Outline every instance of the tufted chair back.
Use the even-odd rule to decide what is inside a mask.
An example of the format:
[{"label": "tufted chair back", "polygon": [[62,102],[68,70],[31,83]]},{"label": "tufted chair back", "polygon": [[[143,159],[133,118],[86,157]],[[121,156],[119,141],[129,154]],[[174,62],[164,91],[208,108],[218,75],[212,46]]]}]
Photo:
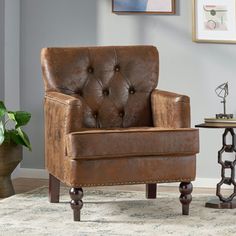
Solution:
[{"label": "tufted chair back", "polygon": [[159,60],[157,48],[150,46],[110,46],[108,47],[91,47],[69,48],[48,48],[43,50],[42,57],[42,64],[45,87],[46,92],[54,91],[74,96],[80,99],[83,107],[83,124],[84,128],[106,128],[152,126],[153,124],[152,120],[150,96],[152,91],[156,88],[158,80],[159,68]]}]

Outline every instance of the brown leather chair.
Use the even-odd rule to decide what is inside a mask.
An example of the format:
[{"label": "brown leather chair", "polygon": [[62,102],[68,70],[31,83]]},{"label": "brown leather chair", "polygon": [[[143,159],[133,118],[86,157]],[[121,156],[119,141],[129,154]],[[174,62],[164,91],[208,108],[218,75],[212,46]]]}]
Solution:
[{"label": "brown leather chair", "polygon": [[141,184],[146,184],[146,198],[156,198],[156,183],[180,182],[180,201],[182,205],[182,213],[188,216],[192,189],[191,181],[195,179],[196,159],[196,154],[199,150],[199,138],[198,129],[190,129],[190,106],[188,97],[155,89],[158,81],[159,65],[159,58],[157,49],[152,46],[110,46],[108,47],[51,48],[44,48],[41,54],[42,68],[45,87],[45,146],[46,166],[49,172],[49,196],[51,202],[59,202],[59,193],[60,181],[70,186],[71,206],[73,210],[75,222],[80,220],[80,211],[82,207],[83,187]]}]

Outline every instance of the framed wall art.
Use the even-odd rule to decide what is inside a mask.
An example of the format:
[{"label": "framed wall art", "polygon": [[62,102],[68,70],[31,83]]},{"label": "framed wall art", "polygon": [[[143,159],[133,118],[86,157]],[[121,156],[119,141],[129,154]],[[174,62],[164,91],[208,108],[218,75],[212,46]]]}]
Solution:
[{"label": "framed wall art", "polygon": [[192,0],[193,2],[193,41],[197,42],[222,43],[236,43],[236,0]]},{"label": "framed wall art", "polygon": [[119,13],[128,14],[132,13],[151,14],[175,14],[176,9],[175,4],[175,0],[112,0],[112,11],[115,13]]}]

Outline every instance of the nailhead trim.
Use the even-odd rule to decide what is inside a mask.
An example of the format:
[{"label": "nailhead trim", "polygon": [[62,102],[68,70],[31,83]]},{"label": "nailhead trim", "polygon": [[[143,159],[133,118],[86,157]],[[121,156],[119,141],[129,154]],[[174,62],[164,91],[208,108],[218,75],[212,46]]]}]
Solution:
[{"label": "nailhead trim", "polygon": [[[84,184],[78,185],[80,187],[84,187],[101,186],[106,186],[121,185],[125,185],[142,184],[159,183],[163,183],[180,182],[190,182],[194,180],[194,178],[190,179],[184,179],[168,180],[158,180],[142,181],[136,181],[132,182],[134,181],[122,182],[110,183],[94,184]],[[77,188],[77,184],[76,186]]]}]

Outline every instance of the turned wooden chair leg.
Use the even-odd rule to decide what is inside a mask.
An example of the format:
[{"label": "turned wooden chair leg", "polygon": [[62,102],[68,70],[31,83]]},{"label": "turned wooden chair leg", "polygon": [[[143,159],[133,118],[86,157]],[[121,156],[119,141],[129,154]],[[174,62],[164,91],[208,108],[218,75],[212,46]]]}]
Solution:
[{"label": "turned wooden chair leg", "polygon": [[155,183],[153,184],[146,184],[146,198],[149,199],[155,199],[156,197],[157,188],[157,184]]},{"label": "turned wooden chair leg", "polygon": [[80,211],[83,205],[83,201],[82,200],[83,196],[83,192],[82,188],[71,188],[69,192],[71,199],[71,200],[70,204],[73,211],[74,219],[74,221],[80,221]]},{"label": "turned wooden chair leg", "polygon": [[60,182],[57,178],[50,174],[49,175],[49,201],[52,203],[57,203],[59,202],[60,188]]},{"label": "turned wooden chair leg", "polygon": [[192,183],[190,182],[181,182],[179,188],[180,194],[181,192],[180,198],[179,198],[182,205],[182,214],[185,215],[189,215],[189,206],[192,200],[192,196],[191,193],[193,189]]}]

